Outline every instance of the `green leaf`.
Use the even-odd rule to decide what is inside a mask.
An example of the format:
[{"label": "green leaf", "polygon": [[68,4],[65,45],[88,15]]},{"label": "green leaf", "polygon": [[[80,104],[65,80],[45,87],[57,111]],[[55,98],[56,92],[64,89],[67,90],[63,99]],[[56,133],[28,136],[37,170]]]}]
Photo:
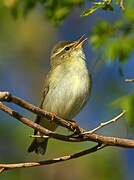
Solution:
[{"label": "green leaf", "polygon": [[[133,52],[134,42],[134,23],[132,15],[130,12],[132,12],[132,9],[131,11],[127,10],[127,12],[121,15],[124,15],[118,20],[114,22],[110,22],[102,20],[103,21],[99,20],[93,28],[89,39],[93,47],[93,51],[94,50],[96,54],[97,52],[103,54],[103,59],[108,62],[109,61],[114,61],[118,59],[121,63],[124,63],[130,57]],[[131,6],[130,10],[132,8]]]},{"label": "green leaf", "polygon": [[94,2],[92,7],[83,12],[81,16],[88,16],[95,12],[96,10],[100,9],[107,10],[111,10],[109,11],[113,10],[113,7],[109,4],[113,1],[111,0],[104,0],[101,2]]},{"label": "green leaf", "polygon": [[119,107],[124,110],[126,110],[126,115],[128,123],[130,126],[131,127],[133,126],[134,128],[134,94],[131,94],[127,96],[124,96],[114,101],[112,104],[114,107],[118,107],[119,109]]}]

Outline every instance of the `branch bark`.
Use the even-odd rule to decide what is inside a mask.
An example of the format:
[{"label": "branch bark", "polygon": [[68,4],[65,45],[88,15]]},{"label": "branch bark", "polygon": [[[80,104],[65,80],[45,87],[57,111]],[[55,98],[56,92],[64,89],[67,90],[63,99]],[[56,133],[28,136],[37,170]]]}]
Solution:
[{"label": "branch bark", "polygon": [[0,164],[0,172],[1,172],[13,169],[20,168],[27,168],[31,167],[40,166],[52,164],[64,161],[66,161],[80,157],[85,155],[90,154],[99,150],[105,147],[106,146],[104,146],[100,144],[97,145],[89,149],[82,151],[80,151],[80,152],[69,155],[64,156],[52,159],[43,161],[35,162],[18,163],[16,164]]},{"label": "branch bark", "polygon": [[69,121],[67,121],[61,118],[50,112],[45,111],[41,109],[22,99],[15,96],[11,95],[11,93],[7,92],[0,92],[0,101],[11,102],[25,109],[27,109],[27,110],[40,116],[44,116],[45,117],[49,120],[54,120],[57,124],[62,126],[72,131],[83,132],[84,130],[83,128],[79,128],[77,124],[73,122]]},{"label": "branch bark", "polygon": [[49,119],[51,122],[52,118],[53,118],[54,121],[61,126],[65,127],[69,129],[74,132],[74,134],[70,136],[69,134],[69,136],[58,134],[47,129],[33,122],[29,119],[23,116],[14,110],[8,107],[1,102],[0,103],[0,110],[4,111],[5,112],[11,116],[17,119],[24,124],[25,124],[30,127],[37,130],[43,134],[50,137],[50,138],[54,138],[59,140],[71,142],[75,142],[90,141],[108,145],[112,146],[116,146],[128,148],[134,148],[134,140],[120,138],[116,137],[112,137],[100,135],[93,133],[88,133],[84,134],[82,133],[86,131],[82,128],[78,127],[80,131],[82,129],[81,133],[76,133],[75,128],[72,128],[70,127],[75,125],[73,124],[72,123],[72,122],[65,120],[56,116],[53,117],[53,116],[52,113],[47,112],[21,99],[11,95],[10,93],[5,92],[5,98],[3,97],[1,97],[1,92],[0,95],[1,99],[0,100],[5,101],[13,102],[18,105],[35,113],[39,115],[43,115]]},{"label": "branch bark", "polygon": [[23,116],[17,112],[3,104],[4,103],[0,102],[0,110],[4,111],[5,112],[11,116],[17,119],[24,124],[25,124],[30,127],[37,130],[45,135],[51,137],[49,138],[53,138],[64,141],[75,142],[89,141],[96,142],[112,146],[117,146],[129,148],[134,148],[134,140],[119,138],[115,137],[111,137],[100,135],[93,133],[88,133],[84,134],[82,133],[86,131],[82,128],[81,129],[78,125],[78,129],[82,132],[78,133],[76,133],[76,129],[71,127],[75,126],[74,125],[70,120],[68,123],[68,121],[61,118],[55,115],[54,118],[52,114],[52,113],[47,112],[25,101],[17,97],[11,95],[11,93],[7,92],[6,91],[4,96],[4,92],[0,92],[0,96],[2,101],[12,102],[32,112],[46,117],[51,121],[53,119],[59,125],[67,128],[74,132],[74,134],[70,136],[69,136],[58,134],[47,129],[33,122],[29,119]]},{"label": "branch bark", "polygon": [[41,126],[40,125],[33,122],[29,119],[25,117],[22,116],[22,115],[8,107],[2,103],[0,103],[0,109],[5,112],[9,114],[11,116],[17,119],[28,126],[39,131],[45,135],[51,137],[49,138],[53,138],[64,141],[74,142],[91,141],[96,142],[113,146],[127,147],[132,148],[134,147],[134,141],[132,140],[124,139],[113,137],[104,136],[91,133],[90,132],[85,134],[77,134],[73,136],[68,136],[55,133]]},{"label": "branch bark", "polygon": [[[91,133],[95,131],[91,131],[87,132],[82,128],[73,122],[65,120],[49,112],[47,112],[23,100],[17,97],[13,96],[8,92],[0,92],[0,110],[1,110],[18,120],[24,124],[32,128],[37,130],[43,134],[50,137],[50,138],[54,138],[58,140],[73,142],[76,142],[89,141],[95,142],[99,145],[94,146],[94,147],[74,154],[61,157],[48,160],[44,161],[36,162],[21,163],[15,164],[0,164],[0,171],[2,172],[9,169],[19,168],[26,167],[32,167],[37,166],[46,165],[54,163],[72,159],[77,158],[84,155],[89,154],[107,146],[114,146],[128,148],[134,148],[134,140],[126,139],[115,137],[111,137],[107,136],[99,135],[95,133]],[[15,103],[15,104],[32,112],[39,115],[47,117],[50,121],[54,121],[59,125],[64,127],[72,131],[74,133],[70,136],[68,136],[60,134],[58,134],[47,129],[33,122],[30,119],[23,116],[21,114],[2,103],[2,101],[11,102]],[[102,128],[103,126],[113,122],[122,117],[125,113],[124,111],[117,116],[111,120],[107,122],[106,122],[102,125],[100,125],[98,129]],[[95,130],[96,132],[96,127]]]}]

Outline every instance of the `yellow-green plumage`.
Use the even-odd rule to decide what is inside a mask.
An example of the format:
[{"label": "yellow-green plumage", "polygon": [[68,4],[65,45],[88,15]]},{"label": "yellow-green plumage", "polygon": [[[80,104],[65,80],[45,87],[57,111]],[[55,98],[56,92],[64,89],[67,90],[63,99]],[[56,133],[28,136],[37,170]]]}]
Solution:
[{"label": "yellow-green plumage", "polygon": [[[91,89],[91,77],[87,68],[87,66],[85,60],[85,55],[82,48],[82,43],[83,45],[84,40],[80,39],[81,40],[71,42],[67,41],[58,43],[52,51],[51,56],[51,68],[46,78],[45,83],[44,94],[43,99],[41,104],[41,108],[47,111],[52,112],[65,119],[71,119],[79,113],[82,109],[86,103],[89,97]],[[45,154],[48,138],[44,139],[42,138],[40,139],[35,139],[31,145],[28,150],[29,152],[34,151],[37,153]],[[44,118],[37,117],[37,118],[36,122],[43,126],[44,127],[52,131],[56,129],[57,125],[53,122],[48,121]],[[41,133],[35,132],[35,134],[39,134]]]}]

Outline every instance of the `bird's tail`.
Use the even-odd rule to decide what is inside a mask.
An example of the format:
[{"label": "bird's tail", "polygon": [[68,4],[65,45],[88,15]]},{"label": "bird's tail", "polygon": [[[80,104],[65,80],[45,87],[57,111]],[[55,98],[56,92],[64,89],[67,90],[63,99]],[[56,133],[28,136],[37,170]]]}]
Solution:
[{"label": "bird's tail", "polygon": [[44,155],[46,151],[48,142],[48,137],[44,138],[35,138],[32,142],[28,149],[28,152],[32,152],[35,151],[35,153]]}]

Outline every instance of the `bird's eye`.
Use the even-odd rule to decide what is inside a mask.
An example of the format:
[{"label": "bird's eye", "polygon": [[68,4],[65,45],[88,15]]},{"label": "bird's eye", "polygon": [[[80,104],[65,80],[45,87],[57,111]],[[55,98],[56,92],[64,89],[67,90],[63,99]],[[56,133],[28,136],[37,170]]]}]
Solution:
[{"label": "bird's eye", "polygon": [[71,48],[67,46],[66,48],[65,46],[65,51],[69,51],[70,49]]}]

